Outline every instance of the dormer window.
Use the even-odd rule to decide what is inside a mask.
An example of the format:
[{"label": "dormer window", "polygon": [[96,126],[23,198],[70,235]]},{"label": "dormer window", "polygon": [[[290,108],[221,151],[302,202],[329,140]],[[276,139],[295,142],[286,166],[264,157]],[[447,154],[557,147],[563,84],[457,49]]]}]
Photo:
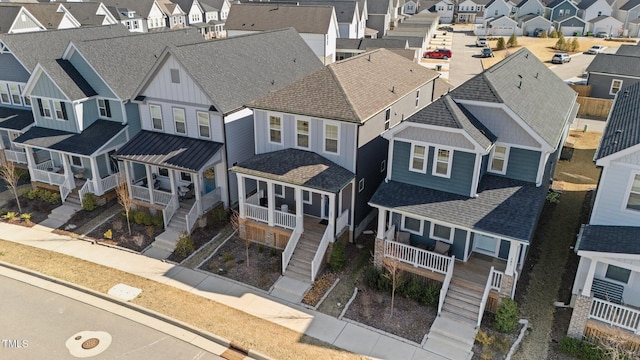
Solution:
[{"label": "dormer window", "polygon": [[440,148],[436,148],[434,152],[433,166],[432,171],[432,175],[444,177],[449,178],[451,172],[452,152],[449,150]]},{"label": "dormer window", "polygon": [[506,173],[509,153],[509,148],[505,146],[497,145],[492,149],[490,156],[489,166],[488,171],[493,173],[504,174]]},{"label": "dormer window", "polygon": [[65,121],[68,120],[68,115],[66,109],[66,107],[64,103],[59,101],[54,101],[54,106],[56,117],[56,119]]},{"label": "dormer window", "polygon": [[40,116],[44,117],[45,118],[52,118],[51,109],[50,104],[48,100],[43,100],[39,98],[37,100]]},{"label": "dormer window", "polygon": [[109,100],[103,99],[98,99],[98,108],[100,116],[106,118],[111,118],[111,112],[110,107]]}]

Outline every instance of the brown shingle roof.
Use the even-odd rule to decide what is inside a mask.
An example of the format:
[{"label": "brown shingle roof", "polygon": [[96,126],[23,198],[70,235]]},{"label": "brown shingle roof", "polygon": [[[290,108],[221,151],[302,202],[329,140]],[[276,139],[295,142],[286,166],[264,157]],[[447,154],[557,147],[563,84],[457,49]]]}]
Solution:
[{"label": "brown shingle roof", "polygon": [[225,24],[226,30],[265,31],[294,27],[298,33],[327,34],[330,25],[333,12],[333,6],[301,6],[273,3],[275,4],[232,4],[228,17]]},{"label": "brown shingle roof", "polygon": [[365,121],[416,89],[439,76],[437,72],[425,68],[416,63],[385,49],[377,49],[330,65],[303,78],[280,90],[272,92],[250,103],[249,107],[359,123]]}]

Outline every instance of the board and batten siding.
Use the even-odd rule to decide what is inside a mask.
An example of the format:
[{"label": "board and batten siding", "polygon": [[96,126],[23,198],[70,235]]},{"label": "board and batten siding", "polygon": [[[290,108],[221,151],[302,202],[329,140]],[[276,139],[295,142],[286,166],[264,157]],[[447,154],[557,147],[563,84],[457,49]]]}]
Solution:
[{"label": "board and batten siding", "polygon": [[[218,113],[209,112],[207,108],[203,106],[196,106],[180,104],[174,104],[166,102],[150,100],[139,106],[142,128],[145,130],[158,131],[169,134],[206,140],[210,140],[222,143],[224,142],[222,124],[222,119]],[[209,113],[210,127],[210,137],[206,138],[200,137],[197,120],[197,111],[201,111]],[[173,113],[173,108],[179,108],[185,110],[186,134],[176,134]],[[157,105],[161,107],[163,130],[158,130],[153,128],[150,113],[150,105]]]},{"label": "board and batten siding", "polygon": [[493,134],[497,136],[499,142],[511,144],[517,144],[523,146],[537,148],[541,148],[541,144],[537,141],[520,125],[502,109],[482,106],[465,104],[464,107],[486,126]]},{"label": "board and batten siding", "polygon": [[110,90],[108,86],[91,67],[85,60],[78,51],[74,51],[74,52],[68,60],[100,97],[112,98],[113,99],[118,97]]},{"label": "board and batten siding", "polygon": [[630,184],[635,173],[640,173],[640,162],[636,162],[635,169],[626,165],[618,165],[614,164],[604,167],[598,188],[595,202],[590,221],[590,224],[597,225],[640,226],[640,211],[626,209],[629,192]]},{"label": "board and batten siding", "polygon": [[[308,150],[316,153],[341,166],[350,171],[355,173],[355,167],[356,138],[357,124],[305,117],[298,118],[310,121],[310,147]],[[255,110],[254,114],[256,154],[268,153],[289,148],[296,148],[296,134],[295,123],[296,117],[292,114],[269,112],[262,110]],[[339,125],[339,154],[328,153],[324,152],[324,126],[325,122]],[[269,142],[269,123],[268,116],[271,114],[282,117],[282,132],[281,134],[282,144],[277,144]]]},{"label": "board and batten siding", "polygon": [[66,95],[62,93],[52,80],[46,75],[43,71],[38,78],[31,92],[30,96],[35,97],[44,97],[52,99],[68,100],[67,99]]},{"label": "board and batten siding", "polygon": [[36,126],[45,128],[78,133],[77,124],[74,111],[70,103],[62,102],[66,109],[68,120],[57,120],[55,116],[55,109],[52,101],[47,99],[41,99],[42,102],[49,102],[51,110],[51,118],[46,118],[40,115],[37,99],[38,98],[32,97],[33,114],[35,123]]},{"label": "board and batten siding", "polygon": [[434,151],[434,146],[429,146],[426,169],[426,173],[413,172],[409,170],[409,164],[411,156],[411,143],[396,140],[393,143],[393,163],[391,179],[396,181],[441,191],[467,196],[471,193],[471,189],[475,164],[475,154],[456,150],[453,153],[453,158],[450,178],[441,177],[432,175],[432,171]]},{"label": "board and batten siding", "polygon": [[474,144],[465,136],[459,133],[453,133],[449,131],[441,130],[420,128],[420,127],[409,126],[405,129],[395,134],[395,138],[404,140],[422,142],[447,146],[456,148],[469,149],[471,152],[474,148]]},{"label": "board and batten siding", "polygon": [[[255,156],[254,147],[254,138],[253,115],[252,111],[248,109],[244,109],[235,117],[240,117],[229,122],[225,126],[225,132],[226,138],[224,142],[226,147],[227,157],[229,167]],[[238,188],[236,174],[233,172],[228,172],[229,178],[230,204],[238,200]]]}]

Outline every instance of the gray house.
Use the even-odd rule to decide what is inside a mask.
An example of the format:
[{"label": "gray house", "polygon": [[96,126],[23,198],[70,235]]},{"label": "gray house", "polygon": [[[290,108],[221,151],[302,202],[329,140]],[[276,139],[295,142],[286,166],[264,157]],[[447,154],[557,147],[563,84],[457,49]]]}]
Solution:
[{"label": "gray house", "polygon": [[640,81],[640,46],[636,45],[624,45],[619,48],[616,54],[597,54],[585,71],[588,73],[587,84],[592,86],[591,95],[593,97],[609,99],[613,99],[618,92]]},{"label": "gray house", "polygon": [[578,16],[578,7],[570,0],[555,0],[547,4],[545,11],[545,17],[551,21],[554,22],[562,18],[567,18],[571,16]]}]

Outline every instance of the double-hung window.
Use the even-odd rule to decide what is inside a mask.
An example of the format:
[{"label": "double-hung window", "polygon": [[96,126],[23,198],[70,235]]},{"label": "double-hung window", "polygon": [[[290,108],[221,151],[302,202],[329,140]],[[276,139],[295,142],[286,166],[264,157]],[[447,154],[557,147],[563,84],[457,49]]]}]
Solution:
[{"label": "double-hung window", "polygon": [[173,108],[173,113],[175,128],[175,132],[181,134],[186,134],[186,130],[185,113],[184,109],[180,108]]},{"label": "double-hung window", "polygon": [[440,148],[436,148],[434,152],[432,175],[444,177],[450,177],[451,168],[452,152],[449,150]]},{"label": "double-hung window", "polygon": [[98,99],[98,106],[100,117],[111,118],[111,115],[110,104],[109,100],[103,99]]},{"label": "double-hung window", "polygon": [[210,124],[209,113],[201,111],[197,111],[196,113],[197,115],[199,132],[199,136],[205,138],[210,138],[211,134],[210,128]]},{"label": "double-hung window", "polygon": [[505,174],[506,172],[509,153],[509,148],[505,146],[495,145],[491,152],[491,159],[489,165],[489,171],[495,173],[501,174]]},{"label": "double-hung window", "polygon": [[10,84],[9,87],[9,91],[11,96],[11,100],[14,105],[18,105],[18,106],[22,105],[22,98],[20,94],[20,89],[18,85],[14,84]]},{"label": "double-hung window", "polygon": [[52,118],[51,109],[49,100],[43,100],[39,98],[37,99],[39,110],[40,115],[45,118]]},{"label": "double-hung window", "polygon": [[623,82],[623,80],[617,79],[613,79],[611,83],[610,91],[609,94],[612,95],[618,94],[616,93],[619,92],[622,86]]},{"label": "double-hung window", "polygon": [[640,174],[635,174],[633,179],[627,200],[626,209],[640,211]]},{"label": "double-hung window", "polygon": [[335,154],[339,153],[339,126],[336,124],[325,124],[324,131],[324,152],[331,153],[335,153]]},{"label": "double-hung window", "polygon": [[296,120],[296,128],[297,134],[296,139],[297,143],[297,147],[304,148],[310,148],[309,139],[309,121],[305,120]]},{"label": "double-hung window", "polygon": [[269,141],[273,143],[282,144],[282,125],[280,117],[271,115],[269,118]]},{"label": "double-hung window", "polygon": [[410,163],[410,170],[413,171],[425,173],[426,169],[426,152],[427,148],[425,146],[414,144],[412,144]]},{"label": "double-hung window", "polygon": [[68,117],[65,104],[62,102],[58,101],[54,101],[54,106],[56,117],[56,119],[61,120],[68,120]]},{"label": "double-hung window", "polygon": [[5,103],[10,103],[10,98],[9,93],[7,89],[7,85],[3,83],[0,83],[0,102]]},{"label": "double-hung window", "polygon": [[161,107],[158,105],[150,104],[149,106],[153,129],[157,130],[161,130],[163,129],[163,125],[162,112]]},{"label": "double-hung window", "polygon": [[401,227],[403,231],[407,231],[418,235],[422,235],[423,231],[423,221],[419,219],[410,217],[408,216],[403,216],[402,219],[402,227]]},{"label": "double-hung window", "polygon": [[431,223],[430,233],[430,237],[434,239],[440,240],[445,242],[452,243],[453,241],[453,235],[454,233],[453,228],[435,223]]}]

